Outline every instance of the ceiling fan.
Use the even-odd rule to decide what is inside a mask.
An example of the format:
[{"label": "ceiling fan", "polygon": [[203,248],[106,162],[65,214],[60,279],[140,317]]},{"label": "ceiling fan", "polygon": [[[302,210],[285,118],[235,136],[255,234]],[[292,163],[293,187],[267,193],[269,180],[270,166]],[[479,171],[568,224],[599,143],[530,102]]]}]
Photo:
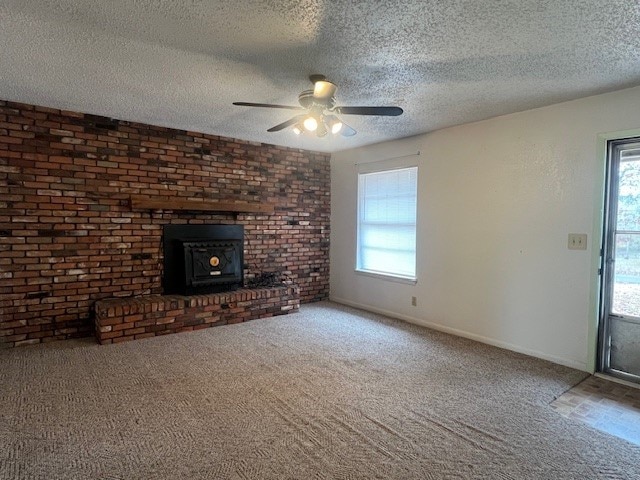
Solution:
[{"label": "ceiling fan", "polygon": [[338,134],[347,137],[355,135],[356,131],[341,120],[337,115],[397,116],[403,114],[403,109],[395,106],[336,106],[335,95],[337,86],[322,75],[315,74],[308,77],[314,85],[313,89],[305,90],[299,94],[298,99],[300,106],[293,106],[245,102],[233,102],[233,105],[242,106],[296,110],[306,112],[297,115],[282,123],[268,129],[267,132],[277,132],[289,127],[293,127],[293,132],[297,135],[304,134],[314,134],[318,137],[324,137],[327,133]]}]

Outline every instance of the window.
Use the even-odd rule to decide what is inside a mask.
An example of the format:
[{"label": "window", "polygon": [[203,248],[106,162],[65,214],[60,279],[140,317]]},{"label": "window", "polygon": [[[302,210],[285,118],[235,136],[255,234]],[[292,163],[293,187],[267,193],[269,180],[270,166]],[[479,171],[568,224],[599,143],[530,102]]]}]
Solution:
[{"label": "window", "polygon": [[416,279],[416,222],[417,200],[417,167],[412,167],[358,174],[357,263],[356,270],[375,274],[388,275],[412,280]]}]

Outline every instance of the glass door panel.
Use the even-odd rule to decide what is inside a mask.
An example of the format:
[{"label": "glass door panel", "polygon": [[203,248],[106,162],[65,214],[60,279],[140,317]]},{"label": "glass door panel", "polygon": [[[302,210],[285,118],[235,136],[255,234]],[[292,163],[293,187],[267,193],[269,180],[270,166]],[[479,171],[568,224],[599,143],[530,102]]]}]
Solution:
[{"label": "glass door panel", "polygon": [[640,234],[634,234],[624,233],[622,234],[616,234],[615,243],[615,252],[613,298],[611,313],[624,316],[630,316],[640,318]]},{"label": "glass door panel", "polygon": [[600,369],[605,372],[640,383],[640,143],[638,138],[611,142],[609,146],[607,198],[606,210],[602,296],[602,309],[600,339]]}]

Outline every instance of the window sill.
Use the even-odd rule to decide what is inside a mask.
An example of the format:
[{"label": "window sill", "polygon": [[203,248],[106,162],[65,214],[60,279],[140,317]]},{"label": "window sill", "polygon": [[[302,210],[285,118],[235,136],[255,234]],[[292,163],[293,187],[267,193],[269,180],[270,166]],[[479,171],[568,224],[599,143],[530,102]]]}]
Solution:
[{"label": "window sill", "polygon": [[417,279],[404,277],[396,276],[390,274],[371,272],[372,271],[357,270],[356,268],[355,273],[358,275],[370,277],[393,282],[405,284],[414,285],[417,283]]}]

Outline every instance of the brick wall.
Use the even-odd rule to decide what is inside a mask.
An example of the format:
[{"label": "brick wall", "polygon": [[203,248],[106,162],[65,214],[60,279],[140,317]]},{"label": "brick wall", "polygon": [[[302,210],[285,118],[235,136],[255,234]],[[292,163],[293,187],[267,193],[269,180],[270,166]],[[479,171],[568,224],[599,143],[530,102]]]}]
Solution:
[{"label": "brick wall", "polygon": [[[245,225],[245,277],[268,271],[282,271],[299,286],[301,302],[316,301],[328,297],[330,192],[329,185],[329,155],[141,124],[135,124],[96,116],[0,101],[0,347],[90,335],[93,331],[92,305],[99,299],[161,293],[162,250],[161,245],[162,225],[170,223],[239,223]],[[236,217],[225,214],[132,210],[127,203],[132,195],[172,199],[198,199],[274,203],[274,215],[240,214]]]}]

